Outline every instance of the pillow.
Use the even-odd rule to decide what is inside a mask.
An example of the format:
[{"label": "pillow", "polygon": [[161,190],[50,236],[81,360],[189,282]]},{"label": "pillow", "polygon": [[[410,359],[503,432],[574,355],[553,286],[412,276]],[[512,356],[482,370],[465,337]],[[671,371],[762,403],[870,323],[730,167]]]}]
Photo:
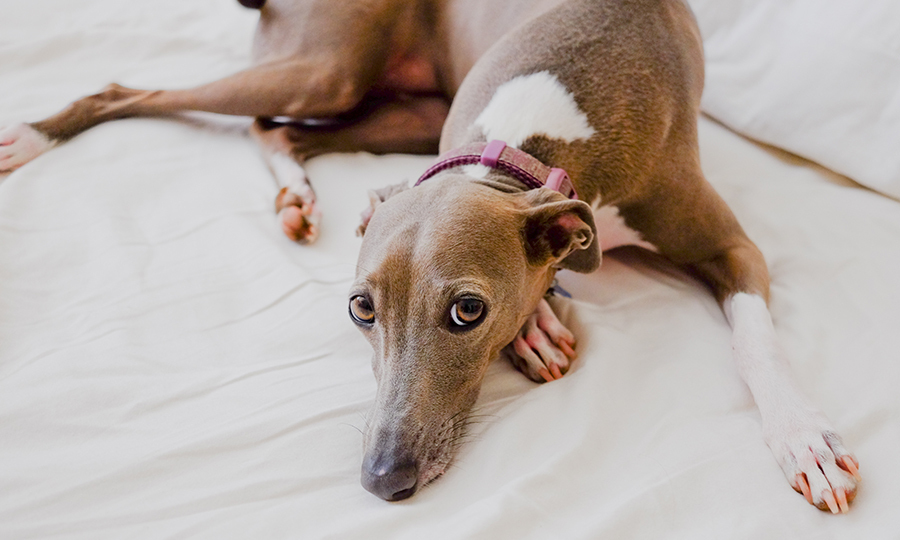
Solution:
[{"label": "pillow", "polygon": [[703,111],[740,133],[822,164],[870,188],[900,199],[900,1],[890,0],[689,0],[700,26],[706,54],[706,84],[702,104]]}]

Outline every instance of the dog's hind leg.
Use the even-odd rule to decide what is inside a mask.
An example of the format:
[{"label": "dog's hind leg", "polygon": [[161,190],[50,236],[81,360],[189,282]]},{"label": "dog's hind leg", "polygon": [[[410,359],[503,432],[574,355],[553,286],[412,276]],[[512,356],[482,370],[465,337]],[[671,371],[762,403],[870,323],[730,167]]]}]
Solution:
[{"label": "dog's hind leg", "polygon": [[447,100],[439,96],[400,96],[387,99],[370,95],[373,105],[366,115],[346,125],[337,127],[311,127],[298,123],[279,124],[264,118],[257,119],[251,131],[261,144],[264,155],[280,188],[275,204],[282,230],[290,239],[302,243],[314,242],[318,234],[321,215],[316,204],[316,198],[302,165],[308,159],[325,153],[336,152],[366,151],[379,154],[396,152],[425,154],[436,153],[442,125],[449,109]]},{"label": "dog's hind leg", "polygon": [[60,112],[40,122],[15,125],[0,131],[0,171],[12,170],[33,159],[56,144],[63,142],[94,126],[107,121],[138,116],[165,116],[187,111],[197,111],[246,116],[283,116],[295,118],[328,117],[350,110],[356,106],[374,82],[383,63],[352,70],[339,56],[314,59],[297,59],[257,66],[217,81],[191,89],[175,90],[138,90],[112,84],[100,92],[74,102]]},{"label": "dog's hind leg", "polygon": [[[100,123],[117,119],[140,116],[165,116],[187,111],[200,111],[230,115],[302,118],[333,116],[353,109],[385,72],[392,44],[385,37],[385,28],[392,28],[397,17],[388,2],[376,13],[361,12],[356,16],[339,20],[321,16],[300,26],[310,29],[303,37],[290,40],[297,48],[283,51],[269,49],[285,46],[266,31],[259,31],[257,38],[265,40],[269,60],[219,80],[190,89],[162,90],[138,90],[112,84],[98,93],[73,102],[61,112],[41,121],[0,129],[0,172],[14,169],[33,159],[56,144],[63,142]],[[337,42],[332,38],[335,34],[349,37]]]}]

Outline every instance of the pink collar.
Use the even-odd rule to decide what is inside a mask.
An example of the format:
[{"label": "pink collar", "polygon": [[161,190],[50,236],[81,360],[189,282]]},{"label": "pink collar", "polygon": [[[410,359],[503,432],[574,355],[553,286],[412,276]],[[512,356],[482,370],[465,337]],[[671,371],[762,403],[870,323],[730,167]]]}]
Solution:
[{"label": "pink collar", "polygon": [[555,190],[572,199],[577,199],[575,188],[566,172],[560,168],[550,168],[528,153],[506,145],[504,141],[494,140],[489,143],[473,143],[442,154],[434,165],[427,170],[416,182],[416,186],[440,172],[452,168],[465,165],[480,164],[503,171],[525,184],[530,189],[545,187]]}]

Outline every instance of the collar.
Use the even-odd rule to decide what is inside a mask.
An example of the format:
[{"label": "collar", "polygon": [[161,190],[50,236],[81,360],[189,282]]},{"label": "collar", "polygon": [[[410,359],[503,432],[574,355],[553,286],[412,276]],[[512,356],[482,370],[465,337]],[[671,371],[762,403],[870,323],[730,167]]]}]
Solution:
[{"label": "collar", "polygon": [[464,165],[481,164],[501,171],[517,179],[531,189],[546,187],[555,190],[572,199],[577,199],[577,194],[569,176],[563,169],[548,167],[536,158],[521,150],[508,146],[504,141],[494,140],[488,143],[473,143],[447,152],[439,156],[436,163],[427,170],[416,182],[416,186],[445,170]]}]

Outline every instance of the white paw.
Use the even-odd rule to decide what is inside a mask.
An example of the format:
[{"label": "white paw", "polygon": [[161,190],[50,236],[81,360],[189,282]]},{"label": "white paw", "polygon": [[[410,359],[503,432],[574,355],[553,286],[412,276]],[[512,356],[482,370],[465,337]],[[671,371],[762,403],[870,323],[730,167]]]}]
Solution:
[{"label": "white paw", "polygon": [[505,348],[515,366],[527,376],[537,382],[552,381],[561,378],[568,370],[571,362],[577,356],[574,350],[575,340],[573,335],[558,319],[546,299],[542,299],[537,307],[520,330],[513,342]]},{"label": "white paw", "polygon": [[303,194],[298,194],[285,187],[279,193],[276,199],[276,209],[283,231],[288,238],[299,243],[306,244],[314,242],[319,234],[319,226],[321,219],[321,213],[316,204],[315,196],[311,189],[305,189]]},{"label": "white paw", "polygon": [[831,428],[823,417],[816,415],[806,420],[795,419],[764,430],[766,441],[792,487],[803,494],[810,503],[822,510],[827,510],[833,513],[846,513],[849,509],[849,503],[855,496],[860,479],[857,460],[843,445],[841,439]]},{"label": "white paw", "polygon": [[0,129],[0,172],[8,172],[16,169],[27,163],[53,147],[54,143],[45,135],[25,123],[15,125]]}]

